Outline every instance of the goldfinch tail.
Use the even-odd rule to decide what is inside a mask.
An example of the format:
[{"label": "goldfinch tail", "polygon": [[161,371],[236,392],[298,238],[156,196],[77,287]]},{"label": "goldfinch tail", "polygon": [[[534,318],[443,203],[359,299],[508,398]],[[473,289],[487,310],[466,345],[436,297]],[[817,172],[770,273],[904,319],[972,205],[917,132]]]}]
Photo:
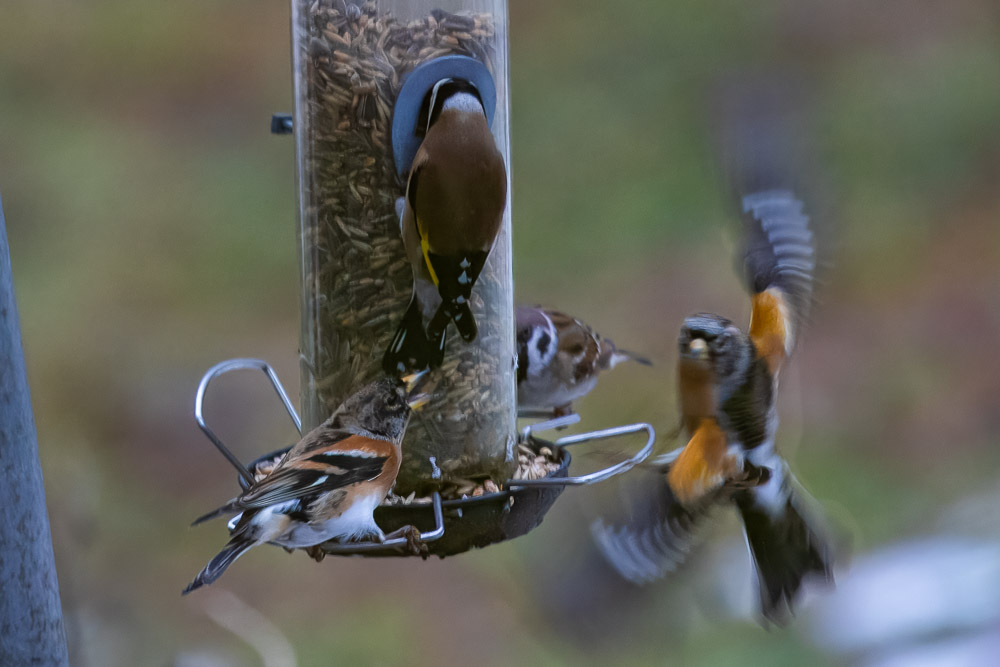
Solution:
[{"label": "goldfinch tail", "polygon": [[205,585],[212,583],[222,575],[228,567],[244,553],[256,544],[256,540],[243,535],[233,537],[221,551],[207,565],[181,593],[185,595]]},{"label": "goldfinch tail", "polygon": [[443,355],[437,353],[425,333],[423,326],[422,310],[419,299],[414,294],[393,339],[383,356],[383,370],[390,375],[400,375],[440,365]]},{"label": "goldfinch tail", "polygon": [[446,331],[449,323],[454,321],[460,336],[467,342],[474,340],[478,334],[478,327],[467,301],[461,303],[451,302],[443,302],[436,312],[428,326],[428,337],[430,346],[443,357]]},{"label": "goldfinch tail", "polygon": [[438,280],[437,285],[442,302],[428,327],[428,339],[436,342],[446,329],[449,321],[453,321],[462,338],[467,342],[474,340],[479,332],[469,304],[472,290],[486,262],[488,252],[478,251],[456,256],[443,256],[430,252],[427,256],[428,264],[433,268]]},{"label": "goldfinch tail", "polygon": [[451,313],[451,318],[464,341],[468,342],[474,340],[478,334],[478,327],[467,301],[460,304],[456,304]]}]

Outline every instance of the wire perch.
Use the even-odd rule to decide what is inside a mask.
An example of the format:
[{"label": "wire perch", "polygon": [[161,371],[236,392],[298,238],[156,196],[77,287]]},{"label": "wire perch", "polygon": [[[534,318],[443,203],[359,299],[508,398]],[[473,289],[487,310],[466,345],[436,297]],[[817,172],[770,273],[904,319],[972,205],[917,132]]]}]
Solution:
[{"label": "wire perch", "polygon": [[[430,503],[417,503],[379,507],[377,521],[401,525],[430,524],[429,509],[433,516],[433,529],[420,532],[420,540],[429,546],[431,553],[443,557],[519,536],[535,527],[564,488],[598,483],[625,472],[645,460],[652,452],[656,432],[650,424],[639,423],[567,436],[551,442],[534,437],[536,433],[568,427],[581,421],[576,413],[524,426],[519,441],[538,450],[543,445],[556,447],[561,453],[559,470],[542,479],[509,479],[500,491],[479,496],[443,501],[438,491],[432,494]],[[260,457],[247,467],[232,453],[208,425],[204,417],[203,405],[208,386],[215,377],[236,370],[259,370],[266,374],[301,436],[301,422],[273,368],[264,360],[240,358],[224,361],[210,368],[202,378],[195,398],[195,417],[199,426],[215,447],[238,472],[240,485],[246,490],[256,480],[251,470],[261,463],[283,455],[286,450],[280,450]],[[598,471],[578,476],[567,476],[570,460],[568,446],[625,436],[644,431],[648,435],[644,446],[631,457]],[[408,544],[406,538],[392,538],[384,542],[344,543],[327,542],[321,547],[329,555],[393,556],[406,554],[400,550]]]},{"label": "wire perch", "polygon": [[[207,424],[204,415],[203,405],[208,386],[215,377],[236,370],[259,370],[265,373],[282,402],[301,437],[301,421],[276,373],[268,363],[259,359],[237,358],[220,362],[208,370],[202,378],[197,389],[194,412],[196,421],[203,432],[218,450],[236,470],[240,476],[240,485],[245,490],[255,482],[255,477],[239,458],[235,456]],[[394,538],[381,542],[367,542],[338,545],[328,545],[323,548],[327,553],[348,554],[381,551],[390,551],[407,545],[407,538]],[[432,503],[435,520],[435,530],[420,533],[420,540],[426,543],[439,539],[444,533],[444,523],[440,495],[435,492],[432,497]]]}]

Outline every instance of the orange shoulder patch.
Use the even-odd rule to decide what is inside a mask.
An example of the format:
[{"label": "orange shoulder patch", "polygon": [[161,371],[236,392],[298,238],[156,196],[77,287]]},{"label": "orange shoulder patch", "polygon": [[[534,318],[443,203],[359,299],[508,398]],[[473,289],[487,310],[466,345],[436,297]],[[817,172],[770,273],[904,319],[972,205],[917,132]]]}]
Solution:
[{"label": "orange shoulder patch", "polygon": [[667,474],[667,481],[677,499],[683,504],[690,505],[696,502],[709,493],[719,488],[737,471],[738,461],[728,453],[727,439],[724,432],[714,418],[707,418],[702,420],[687,444],[672,464]]},{"label": "orange shoulder patch", "polygon": [[781,291],[773,287],[753,295],[749,336],[757,349],[759,355],[764,358],[772,375],[776,374],[786,356],[792,340],[791,324],[788,312],[788,306]]}]

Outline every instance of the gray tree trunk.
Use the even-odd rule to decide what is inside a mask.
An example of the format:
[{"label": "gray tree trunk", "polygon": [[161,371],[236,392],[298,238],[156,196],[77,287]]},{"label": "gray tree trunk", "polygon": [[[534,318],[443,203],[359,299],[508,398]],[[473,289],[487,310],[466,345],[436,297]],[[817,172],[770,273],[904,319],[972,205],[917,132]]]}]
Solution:
[{"label": "gray tree trunk", "polygon": [[12,282],[10,257],[5,224],[0,201],[0,666],[69,665],[55,566],[34,422],[27,380],[17,311]]}]

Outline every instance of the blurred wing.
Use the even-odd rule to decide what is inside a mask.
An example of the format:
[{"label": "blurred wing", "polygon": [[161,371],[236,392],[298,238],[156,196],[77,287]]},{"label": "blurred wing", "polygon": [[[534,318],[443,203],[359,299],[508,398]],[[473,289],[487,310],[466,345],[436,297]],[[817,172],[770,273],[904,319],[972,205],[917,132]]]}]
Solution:
[{"label": "blurred wing", "polygon": [[362,436],[350,434],[343,438],[335,438],[324,443],[300,450],[293,450],[286,459],[281,461],[274,471],[238,498],[235,504],[239,509],[261,508],[278,503],[320,494],[360,482],[372,480],[381,474],[389,457],[377,454],[373,445],[386,445]]},{"label": "blurred wing", "polygon": [[808,218],[803,212],[803,205],[790,190],[777,189],[758,192],[743,196],[743,217],[745,246],[743,256],[744,277],[752,296],[752,312],[749,334],[759,353],[767,362],[772,373],[776,373],[784,359],[790,354],[799,331],[807,316],[811,302],[815,259],[814,241]]},{"label": "blurred wing", "polygon": [[708,504],[701,510],[692,511],[680,504],[674,496],[662,471],[635,470],[627,474],[627,487],[623,489],[622,512],[616,519],[601,518],[594,521],[591,526],[592,537],[605,559],[624,578],[635,583],[647,583],[664,576],[682,563],[693,546],[697,528],[707,514]]}]

